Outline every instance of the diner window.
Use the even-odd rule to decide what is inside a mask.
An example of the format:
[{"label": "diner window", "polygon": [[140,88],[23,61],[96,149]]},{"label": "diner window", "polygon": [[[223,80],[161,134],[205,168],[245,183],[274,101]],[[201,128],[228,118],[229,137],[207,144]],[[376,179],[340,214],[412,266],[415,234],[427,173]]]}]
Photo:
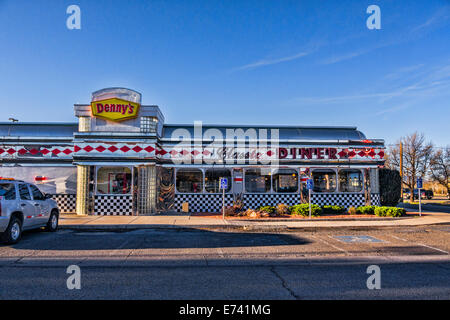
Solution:
[{"label": "diner window", "polygon": [[197,169],[179,169],[176,174],[176,187],[178,192],[183,193],[201,193],[203,189],[203,174],[201,170]]},{"label": "diner window", "polygon": [[157,118],[154,117],[144,116],[142,118],[141,116],[140,129],[142,133],[156,133],[157,126],[158,122]]},{"label": "diner window", "polygon": [[246,169],[245,172],[245,186],[246,192],[253,193],[265,193],[270,191],[271,187],[271,176],[269,171],[264,172],[260,169]]},{"label": "diner window", "polygon": [[127,167],[100,167],[97,172],[97,194],[131,194],[132,176],[131,169]]},{"label": "diner window", "polygon": [[281,169],[276,171],[273,175],[273,188],[274,192],[281,193],[297,192],[298,188],[298,175],[295,169]]},{"label": "diner window", "polygon": [[358,192],[362,191],[363,185],[363,178],[362,174],[360,170],[350,169],[339,170],[339,188],[341,192]]},{"label": "diner window", "polygon": [[334,170],[329,170],[326,169],[322,170],[315,170],[312,172],[312,176],[314,184],[313,191],[316,192],[332,192],[336,190],[336,174]]},{"label": "diner window", "polygon": [[213,193],[219,193],[223,191],[220,188],[220,178],[226,178],[228,182],[226,192],[229,192],[231,189],[231,174],[230,170],[226,169],[207,169],[205,173],[205,188],[206,192]]}]

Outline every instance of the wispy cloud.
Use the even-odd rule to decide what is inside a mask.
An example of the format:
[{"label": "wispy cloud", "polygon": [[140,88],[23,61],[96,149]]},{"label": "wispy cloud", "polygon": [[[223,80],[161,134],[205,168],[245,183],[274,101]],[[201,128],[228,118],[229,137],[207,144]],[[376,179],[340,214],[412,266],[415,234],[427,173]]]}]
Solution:
[{"label": "wispy cloud", "polygon": [[408,66],[400,68],[393,72],[389,73],[385,76],[385,79],[391,80],[399,78],[403,76],[412,72],[414,72],[424,67],[424,64],[418,64],[416,65]]},{"label": "wispy cloud", "polygon": [[448,23],[448,19],[450,16],[450,6],[446,5],[438,10],[428,19],[423,23],[419,25],[405,33],[387,41],[374,45],[367,47],[357,49],[353,51],[330,57],[323,60],[319,63],[324,65],[332,64],[351,59],[371,52],[375,50],[408,41],[417,39],[417,38],[426,34],[428,28],[436,26],[443,23]]},{"label": "wispy cloud", "polygon": [[412,32],[416,32],[437,24],[444,22],[444,24],[446,19],[450,17],[450,6],[446,5],[438,10],[426,21],[412,29]]},{"label": "wispy cloud", "polygon": [[[362,105],[370,103],[374,103],[381,106],[388,106],[383,109],[376,112],[375,115],[381,115],[409,108],[414,105],[420,100],[425,101],[437,96],[450,95],[450,60],[440,65],[429,68],[423,73],[418,81],[412,74],[408,84],[390,90],[366,93],[361,93],[346,95],[326,97],[302,97],[292,99],[286,103],[293,105],[303,105],[307,106],[316,105],[341,104],[349,104],[357,103]],[[419,68],[419,65],[398,69],[396,74],[409,70],[413,70]]]},{"label": "wispy cloud", "polygon": [[256,68],[266,66],[277,64],[294,60],[299,59],[308,55],[312,53],[307,51],[303,51],[294,55],[273,59],[262,59],[255,62],[238,67],[232,69],[232,71],[237,71]]}]

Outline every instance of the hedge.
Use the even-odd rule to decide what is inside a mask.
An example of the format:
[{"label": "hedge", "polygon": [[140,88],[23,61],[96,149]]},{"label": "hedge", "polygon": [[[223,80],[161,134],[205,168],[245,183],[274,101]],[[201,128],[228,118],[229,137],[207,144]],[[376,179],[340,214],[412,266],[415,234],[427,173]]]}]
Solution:
[{"label": "hedge", "polygon": [[258,211],[266,212],[270,214],[273,214],[276,210],[276,208],[272,206],[263,206],[259,208]]},{"label": "hedge", "polygon": [[384,168],[379,170],[380,197],[380,204],[383,206],[395,206],[399,203],[401,196],[401,187],[402,189],[401,181],[401,177],[398,170],[393,170]]},{"label": "hedge", "polygon": [[326,205],[322,207],[323,213],[328,214],[341,214],[346,212],[347,211],[345,207],[340,206],[336,205]]},{"label": "hedge", "polygon": [[376,216],[385,217],[399,217],[406,214],[406,210],[404,208],[390,207],[376,207],[374,211],[374,213]]},{"label": "hedge", "polygon": [[[309,216],[309,204],[301,204],[297,205],[294,205],[289,208],[290,215],[294,215]],[[317,216],[321,214],[322,213],[322,209],[319,205],[313,204],[311,204],[311,215],[313,216]]]},{"label": "hedge", "polygon": [[357,207],[356,210],[357,214],[374,214],[375,212],[375,208],[378,208],[375,206],[359,206],[361,207]]}]

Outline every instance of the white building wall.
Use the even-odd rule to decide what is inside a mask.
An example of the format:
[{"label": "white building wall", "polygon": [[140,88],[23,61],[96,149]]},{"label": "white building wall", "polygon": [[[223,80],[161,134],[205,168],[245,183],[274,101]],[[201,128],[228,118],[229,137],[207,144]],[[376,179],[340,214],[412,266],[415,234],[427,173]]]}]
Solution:
[{"label": "white building wall", "polygon": [[[76,194],[77,172],[75,166],[38,166],[0,166],[0,177],[12,178],[36,184],[42,192],[52,194]],[[46,180],[41,182],[35,181],[35,176],[41,176],[46,177]]]}]

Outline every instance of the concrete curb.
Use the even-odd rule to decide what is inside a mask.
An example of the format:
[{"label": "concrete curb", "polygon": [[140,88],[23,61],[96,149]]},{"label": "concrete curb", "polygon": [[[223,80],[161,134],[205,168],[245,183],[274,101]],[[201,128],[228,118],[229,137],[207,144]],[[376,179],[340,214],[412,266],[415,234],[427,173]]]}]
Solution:
[{"label": "concrete curb", "polygon": [[304,226],[272,225],[254,225],[250,224],[230,225],[176,225],[161,225],[151,224],[147,225],[143,224],[139,225],[125,225],[121,224],[113,225],[60,225],[58,229],[63,230],[88,231],[102,231],[125,232],[139,230],[188,230],[199,229],[216,230],[243,231],[256,232],[260,231],[269,232],[282,231],[286,232],[291,231],[305,231],[309,232],[319,230],[323,231],[328,230],[358,230],[362,231],[369,230],[376,230],[390,228],[408,227],[412,228],[417,227],[423,227],[437,225],[450,225],[450,222],[432,222],[434,223],[415,225],[381,225],[383,226],[372,225],[352,226],[354,225],[342,226],[316,226],[318,225]]}]

